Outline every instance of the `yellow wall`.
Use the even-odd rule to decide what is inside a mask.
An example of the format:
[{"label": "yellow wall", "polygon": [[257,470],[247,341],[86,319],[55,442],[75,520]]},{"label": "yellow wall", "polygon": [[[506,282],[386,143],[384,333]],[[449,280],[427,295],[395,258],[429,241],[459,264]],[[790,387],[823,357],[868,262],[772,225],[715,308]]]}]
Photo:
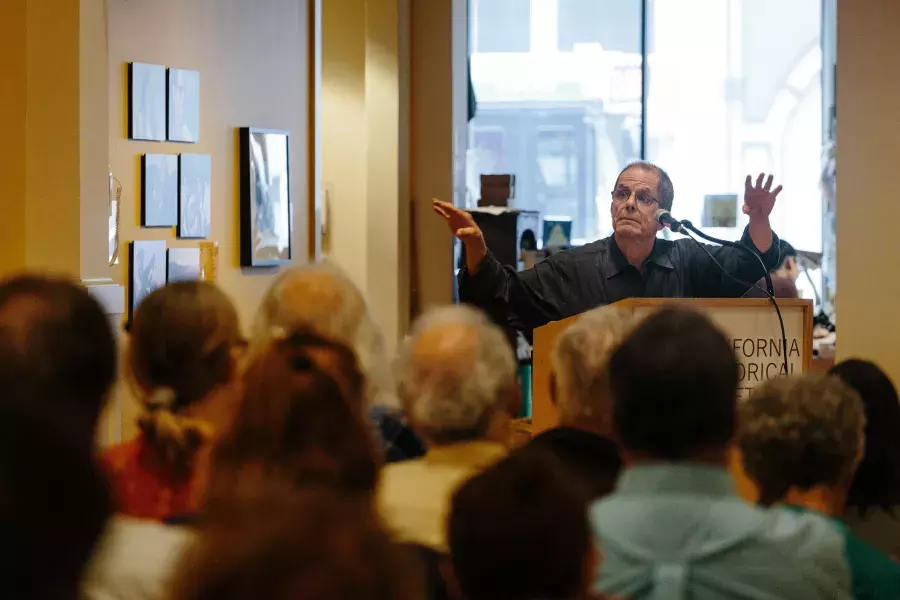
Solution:
[{"label": "yellow wall", "polygon": [[25,151],[26,139],[25,122],[26,100],[25,84],[26,80],[26,0],[4,0],[0,5],[0,72],[2,76],[3,91],[0,95],[0,114],[4,115],[6,140],[0,145],[0,276],[21,267],[25,261]]},{"label": "yellow wall", "polygon": [[857,356],[874,359],[889,371],[896,383],[900,384],[900,313],[897,308],[900,291],[897,226],[900,221],[900,202],[897,191],[897,171],[900,160],[900,82],[895,75],[900,69],[900,3],[880,0],[838,0],[837,132],[837,313],[839,358]]},{"label": "yellow wall", "polygon": [[[110,0],[108,4],[109,34],[109,154],[113,172],[123,185],[120,238],[123,242],[134,239],[167,239],[170,246],[196,246],[196,240],[177,241],[173,229],[141,229],[140,224],[140,158],[143,153],[204,153],[212,156],[212,241],[219,241],[219,284],[233,297],[244,324],[248,326],[258,302],[277,270],[239,268],[239,190],[238,127],[249,126],[288,130],[291,134],[291,190],[294,209],[294,262],[305,262],[307,255],[307,85],[308,71],[306,2],[297,0],[143,0]],[[201,77],[200,141],[196,144],[127,141],[127,62],[134,61],[198,70]],[[127,282],[127,260],[123,260],[116,278]]]},{"label": "yellow wall", "polygon": [[320,158],[326,233],[322,239],[322,253],[343,268],[366,296],[374,316],[384,331],[390,346],[407,330],[409,316],[409,237],[408,110],[405,103],[408,84],[408,0],[345,0],[340,2],[322,1],[321,23]]}]

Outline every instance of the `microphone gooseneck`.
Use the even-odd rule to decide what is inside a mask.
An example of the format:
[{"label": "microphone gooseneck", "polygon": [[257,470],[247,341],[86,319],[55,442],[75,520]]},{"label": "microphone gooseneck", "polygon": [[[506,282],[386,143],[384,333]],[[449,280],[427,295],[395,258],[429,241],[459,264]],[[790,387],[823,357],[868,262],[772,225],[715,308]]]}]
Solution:
[{"label": "microphone gooseneck", "polygon": [[[701,244],[690,232],[710,242],[734,248],[750,254],[757,260],[762,268],[767,290],[763,290],[776,312],[780,325],[783,350],[784,368],[785,376],[789,376],[788,348],[783,318],[781,312],[774,295],[773,283],[768,269],[758,253],[743,244],[712,237],[701,231],[688,220],[677,221],[667,210],[659,209],[656,213],[657,221],[665,226],[690,238],[702,249],[725,275],[734,281],[749,288],[758,286],[737,279],[728,272],[715,258],[705,245]],[[677,229],[671,225],[677,224]]]}]

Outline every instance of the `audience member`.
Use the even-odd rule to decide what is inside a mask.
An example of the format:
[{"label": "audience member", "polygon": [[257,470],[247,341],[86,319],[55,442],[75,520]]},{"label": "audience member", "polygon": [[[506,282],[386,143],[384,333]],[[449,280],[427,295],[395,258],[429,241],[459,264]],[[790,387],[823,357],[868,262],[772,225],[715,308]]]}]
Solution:
[{"label": "audience member", "polygon": [[390,375],[389,360],[382,333],[372,319],[363,296],[356,286],[338,269],[327,262],[290,269],[281,274],[268,290],[259,308],[254,328],[254,338],[263,342],[275,329],[308,329],[347,345],[354,350],[366,380],[369,415],[383,442],[386,462],[392,462],[419,457],[424,454],[424,445],[406,424],[404,417],[399,413]]},{"label": "audience member", "polygon": [[6,398],[21,397],[44,403],[46,410],[54,412],[71,434],[90,444],[94,442],[98,422],[116,378],[117,368],[117,351],[114,336],[104,311],[85,289],[64,279],[32,275],[24,275],[0,282],[0,386]]},{"label": "audience member", "polygon": [[609,438],[577,427],[557,427],[542,432],[534,437],[517,451],[547,453],[555,457],[563,468],[577,481],[583,486],[590,499],[598,499],[612,492],[622,468],[622,462],[618,445]]},{"label": "audience member", "polygon": [[128,374],[144,410],[138,421],[140,434],[136,439],[109,449],[103,458],[111,477],[118,513],[132,517],[162,520],[196,511],[208,469],[208,455],[213,436],[227,425],[233,414],[238,396],[235,384],[243,341],[236,312],[227,296],[214,285],[204,282],[176,282],[154,291],[141,302],[133,319],[127,362]]},{"label": "audience member", "polygon": [[250,497],[244,497],[234,515],[223,521],[215,519],[205,524],[196,542],[185,554],[171,587],[172,600],[298,600],[418,600],[422,598],[420,583],[409,554],[390,539],[373,513],[370,503],[325,487],[312,486],[300,492],[292,487],[272,488],[265,483]]},{"label": "audience member", "polygon": [[612,404],[609,386],[608,360],[611,353],[634,325],[634,320],[628,312],[607,307],[586,312],[557,338],[551,357],[551,398],[557,406],[559,426],[542,432],[525,444],[523,450],[537,450],[551,453],[583,484],[592,498],[597,499],[612,491],[622,465],[617,445],[610,437],[612,432],[611,419]]},{"label": "audience member", "polygon": [[865,415],[860,397],[837,377],[807,376],[766,382],[742,406],[740,424],[740,444],[747,473],[759,487],[762,502],[769,504],[781,503],[801,512],[807,511],[831,517],[834,527],[845,538],[845,547],[855,598],[888,599],[900,598],[900,566],[883,553],[859,539],[838,519],[843,512],[846,495],[864,448]]},{"label": "audience member", "polygon": [[402,539],[442,551],[446,550],[445,525],[451,494],[460,482],[504,456],[510,433],[509,422],[519,400],[515,361],[504,332],[475,309],[465,306],[451,306],[433,310],[425,314],[415,325],[398,356],[396,374],[398,395],[414,428],[426,442],[428,452],[424,458],[390,465],[385,469],[380,495],[380,503],[387,522],[398,531]]},{"label": "audience member", "polygon": [[596,534],[605,554],[597,585],[600,590],[636,600],[651,598],[735,599],[780,598],[826,599],[849,598],[850,584],[841,537],[823,517],[753,507],[739,498],[727,469],[736,421],[738,367],[728,339],[706,318],[692,311],[670,308],[659,311],[642,322],[611,357],[609,367],[613,405],[613,425],[628,467],[620,478],[616,491],[594,505],[591,514]]},{"label": "audience member", "polygon": [[847,495],[846,509],[843,518],[853,532],[863,540],[900,562],[900,400],[892,381],[881,369],[871,362],[852,359],[836,364],[829,372],[840,378],[860,395],[866,415],[865,444],[864,454]]},{"label": "audience member", "polygon": [[5,597],[23,600],[75,600],[80,597],[80,580],[111,511],[111,503],[105,478],[95,463],[89,445],[66,424],[66,417],[47,407],[47,403],[58,402],[59,398],[46,399],[39,396],[17,396],[4,389],[4,400],[0,405],[0,538],[6,549],[3,553],[3,592]]},{"label": "audience member", "polygon": [[623,310],[606,307],[585,312],[558,337],[551,354],[551,396],[558,408],[560,426],[575,427],[604,436],[609,436],[611,431],[611,402],[609,384],[608,360],[612,352],[634,326],[634,321],[630,314]]},{"label": "audience member", "polygon": [[453,578],[465,600],[530,600],[544,598],[559,600],[579,600],[589,597],[597,556],[594,549],[585,498],[582,493],[552,457],[533,453],[514,453],[463,483],[453,496],[447,527],[447,534],[453,566]]},{"label": "audience member", "polygon": [[[797,252],[792,245],[780,239],[781,262],[779,267],[770,274],[773,286],[773,295],[777,298],[799,298],[796,282],[800,274],[799,265],[797,261]],[[764,277],[747,291],[744,297],[751,298],[766,298],[767,283]]]},{"label": "audience member", "polygon": [[352,349],[314,333],[299,331],[278,334],[259,352],[255,352],[243,376],[244,396],[233,425],[214,450],[214,463],[203,511],[204,516],[225,514],[246,495],[253,496],[257,487],[272,479],[297,487],[324,486],[349,494],[360,494],[371,499],[377,486],[381,461],[374,436],[365,418],[365,382]]},{"label": "audience member", "polygon": [[92,600],[164,599],[172,572],[198,528],[202,533],[208,522],[220,525],[240,521],[244,504],[269,486],[278,485],[288,488],[330,487],[348,495],[357,495],[372,502],[380,464],[371,430],[362,415],[365,403],[363,378],[352,350],[309,332],[282,332],[257,348],[242,375],[242,398],[232,423],[213,449],[212,467],[199,515],[178,527],[136,522],[114,529],[86,584],[86,597]]}]

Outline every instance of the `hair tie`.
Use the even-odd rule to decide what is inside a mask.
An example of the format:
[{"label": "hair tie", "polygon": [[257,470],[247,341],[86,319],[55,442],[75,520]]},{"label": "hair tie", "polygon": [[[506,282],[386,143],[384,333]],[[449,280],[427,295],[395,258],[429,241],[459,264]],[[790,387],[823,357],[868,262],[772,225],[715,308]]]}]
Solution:
[{"label": "hair tie", "polygon": [[167,386],[165,387],[157,388],[150,396],[145,403],[147,407],[150,411],[162,410],[171,411],[177,399],[177,394],[172,388]]}]

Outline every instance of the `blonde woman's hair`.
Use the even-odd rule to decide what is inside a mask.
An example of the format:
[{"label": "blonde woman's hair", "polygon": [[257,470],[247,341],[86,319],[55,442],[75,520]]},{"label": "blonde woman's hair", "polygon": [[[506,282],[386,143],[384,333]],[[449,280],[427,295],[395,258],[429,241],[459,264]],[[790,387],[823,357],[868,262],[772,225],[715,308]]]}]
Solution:
[{"label": "blonde woman's hair", "polygon": [[142,301],[136,312],[132,326],[128,363],[128,373],[139,394],[143,412],[138,418],[138,424],[149,443],[157,449],[163,458],[177,468],[189,471],[194,453],[213,433],[210,423],[186,416],[185,409],[204,399],[214,390],[230,381],[235,375],[234,350],[242,341],[237,314],[230,300],[219,288],[207,282],[175,282],[153,292]]}]

